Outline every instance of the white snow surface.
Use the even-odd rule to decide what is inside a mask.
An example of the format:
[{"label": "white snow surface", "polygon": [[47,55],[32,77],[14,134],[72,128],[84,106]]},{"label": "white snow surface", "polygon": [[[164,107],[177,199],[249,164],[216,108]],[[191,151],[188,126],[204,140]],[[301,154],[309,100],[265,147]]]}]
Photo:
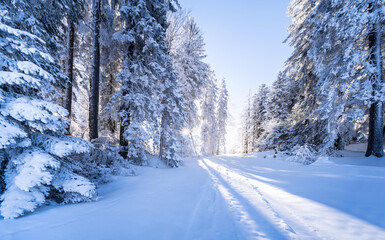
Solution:
[{"label": "white snow surface", "polygon": [[0,220],[0,240],[19,239],[152,239],[232,239],[385,239],[385,158],[364,158],[362,153],[345,151],[342,158],[320,158],[316,163],[307,166],[285,160],[285,155],[274,158],[271,152],[246,155],[234,155],[186,159],[184,166],[176,169],[141,167],[136,177],[118,177],[111,183],[99,188],[100,199],[96,202],[45,207],[33,213],[14,220]]}]

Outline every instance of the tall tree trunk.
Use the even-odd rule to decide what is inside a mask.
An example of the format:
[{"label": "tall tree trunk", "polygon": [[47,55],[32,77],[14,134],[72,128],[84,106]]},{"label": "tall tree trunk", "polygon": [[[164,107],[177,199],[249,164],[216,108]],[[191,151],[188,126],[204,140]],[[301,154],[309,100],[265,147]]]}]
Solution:
[{"label": "tall tree trunk", "polygon": [[[128,154],[127,148],[129,143],[128,142],[124,136],[125,129],[131,124],[131,117],[130,115],[125,117],[121,116],[120,129],[119,140],[120,150],[119,154],[125,159],[127,158]],[[131,42],[128,46],[127,51],[127,58],[131,60],[126,62],[131,62],[133,59],[135,45]],[[130,111],[130,106],[128,106],[126,102],[125,104],[122,99],[120,110],[119,112],[122,113],[122,112],[129,113]],[[126,86],[122,86],[122,97],[128,95],[131,89],[130,85]],[[127,27],[129,31],[129,25],[127,22]]]},{"label": "tall tree trunk", "polygon": [[70,130],[72,111],[72,100],[73,86],[74,76],[73,72],[74,58],[74,38],[75,40],[74,23],[70,16],[68,19],[68,27],[67,42],[66,71],[69,82],[67,84],[65,94],[65,109],[68,111],[69,125],[67,129],[68,134],[70,134]]},{"label": "tall tree trunk", "polygon": [[[369,113],[369,136],[366,157],[373,155],[377,157],[381,157],[384,155],[383,146],[383,103],[375,99],[375,102],[371,105]],[[376,69],[375,79],[373,85],[373,97],[375,97],[381,89],[381,83],[383,82],[382,75],[382,67],[381,44],[381,27],[378,21],[373,28],[369,35],[369,46],[371,53],[370,58],[371,62],[375,65]],[[371,4],[369,6],[369,12],[373,13],[374,8],[378,7]]]},{"label": "tall tree trunk", "polygon": [[89,114],[89,136],[91,140],[98,138],[98,121],[99,101],[99,97],[100,59],[100,45],[99,41],[100,31],[100,0],[93,0],[93,6],[92,10],[93,16],[94,36],[93,43],[93,54],[92,75],[90,87],[91,93],[90,97]]}]

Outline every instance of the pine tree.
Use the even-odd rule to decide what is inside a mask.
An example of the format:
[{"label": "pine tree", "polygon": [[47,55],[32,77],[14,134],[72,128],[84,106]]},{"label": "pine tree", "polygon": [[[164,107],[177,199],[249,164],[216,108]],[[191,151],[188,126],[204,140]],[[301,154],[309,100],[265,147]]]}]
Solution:
[{"label": "pine tree", "polygon": [[176,76],[172,65],[172,61],[168,54],[168,50],[165,40],[165,34],[167,26],[167,13],[170,9],[170,1],[151,1],[138,0],[125,3],[120,9],[126,28],[120,34],[122,39],[126,44],[127,53],[123,65],[123,69],[118,76],[122,86],[119,92],[121,108],[119,112],[121,119],[121,131],[120,143],[122,147],[122,154],[140,164],[145,163],[146,155],[152,148],[158,150],[160,158],[173,167],[179,165],[179,158],[176,153],[177,146],[184,123],[183,108]]},{"label": "pine tree", "polygon": [[[0,212],[4,218],[15,218],[27,212],[31,212],[51,198],[61,202],[74,202],[92,199],[95,194],[95,186],[89,180],[73,171],[73,163],[69,155],[88,151],[90,146],[85,141],[71,137],[65,135],[68,123],[62,119],[69,113],[64,109],[51,101],[60,99],[59,91],[63,89],[67,79],[61,72],[56,55],[51,55],[59,45],[55,37],[61,27],[61,22],[57,15],[48,11],[44,16],[34,11],[43,8],[47,1],[3,1],[0,5],[1,12],[0,27],[1,48],[0,53],[0,126],[1,178],[5,180],[2,189]],[[62,8],[61,2],[52,2],[52,7],[56,3]]]},{"label": "pine tree", "polygon": [[202,95],[205,87],[207,87],[210,72],[209,65],[202,61],[206,57],[204,47],[204,40],[201,32],[194,19],[183,11],[179,11],[170,15],[169,20],[170,24],[167,30],[166,39],[169,46],[170,54],[173,59],[174,68],[178,75],[178,82],[181,89],[183,104],[185,107],[187,125],[189,132],[192,132],[195,127],[199,124],[198,111],[198,101]]},{"label": "pine tree", "polygon": [[289,123],[288,118],[292,110],[293,105],[295,98],[295,92],[293,88],[295,85],[292,80],[287,78],[285,71],[282,71],[278,76],[277,80],[271,86],[266,105],[267,110],[266,113],[264,125],[264,134],[254,141],[259,146],[255,149],[261,151],[277,148],[281,149],[289,139],[288,138],[290,121]]},{"label": "pine tree", "polygon": [[206,89],[201,102],[201,112],[200,116],[201,120],[201,153],[204,154],[215,155],[217,150],[218,136],[218,131],[216,110],[217,100],[217,92],[216,79],[213,73],[209,79],[210,81]]},{"label": "pine tree", "polygon": [[221,153],[226,153],[226,130],[228,115],[228,91],[227,91],[225,79],[222,79],[221,88],[220,86],[218,101],[216,113],[217,118],[218,134],[217,139],[218,137],[217,149],[216,154],[218,155]]},{"label": "pine tree", "polygon": [[[319,1],[305,0],[296,0],[291,2],[289,13],[293,19],[293,23],[289,29],[290,33],[289,38],[294,50],[283,71],[289,84],[285,84],[290,93],[296,93],[297,96],[288,101],[289,114],[282,119],[285,127],[270,128],[266,137],[266,144],[274,146],[274,141],[280,141],[286,149],[299,145],[313,145],[319,152],[330,153],[336,149],[341,149],[356,137],[357,125],[362,125],[369,105],[369,139],[367,155],[383,156],[381,131],[382,125],[381,102],[383,102],[382,85],[381,37],[380,30],[384,17],[380,10],[383,5],[382,1],[372,0],[357,2],[323,0]],[[274,119],[276,114],[273,108],[269,118]],[[277,101],[270,97],[272,104]],[[275,132],[282,137],[274,137]],[[291,141],[282,142],[285,138]]]},{"label": "pine tree", "polygon": [[99,120],[100,124],[99,127],[100,135],[109,139],[109,141],[115,142],[119,137],[119,118],[117,113],[119,106],[112,104],[114,95],[120,88],[120,84],[115,80],[122,66],[123,57],[122,54],[122,47],[116,35],[123,27],[118,15],[119,9],[121,3],[118,1],[114,1],[102,0],[102,6],[101,11],[102,15],[101,20],[101,32],[100,36],[101,52],[101,73],[100,96],[100,109]]},{"label": "pine tree", "polygon": [[250,152],[260,150],[260,146],[259,139],[264,135],[267,119],[267,112],[269,109],[267,108],[269,89],[264,83],[259,88],[258,92],[254,96],[251,110],[250,119],[250,130],[251,134],[250,147]]},{"label": "pine tree", "polygon": [[70,134],[70,129],[72,117],[73,88],[74,82],[74,56],[75,46],[74,48],[75,40],[75,26],[82,17],[82,12],[84,9],[84,2],[82,0],[76,1],[76,5],[73,1],[68,1],[67,8],[68,8],[67,13],[67,28],[66,51],[66,64],[65,68],[66,70],[66,74],[68,78],[68,82],[66,85],[65,93],[64,106],[68,113],[69,125],[67,130]]}]

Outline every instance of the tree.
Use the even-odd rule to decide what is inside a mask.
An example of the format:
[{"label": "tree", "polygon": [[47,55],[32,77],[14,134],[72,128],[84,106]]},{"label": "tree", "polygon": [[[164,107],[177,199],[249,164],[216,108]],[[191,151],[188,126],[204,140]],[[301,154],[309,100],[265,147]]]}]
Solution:
[{"label": "tree", "polygon": [[81,17],[81,13],[84,7],[84,1],[76,1],[76,6],[73,1],[68,1],[67,20],[67,26],[66,59],[66,65],[65,67],[68,80],[65,91],[64,107],[68,112],[69,125],[67,131],[70,134],[70,129],[72,117],[72,101],[74,78],[74,54],[75,32],[75,26]]},{"label": "tree", "polygon": [[265,131],[267,119],[267,113],[270,109],[267,108],[269,89],[264,83],[259,88],[257,93],[254,95],[250,112],[250,150],[251,152],[255,151],[260,150],[260,145],[259,140],[263,135]]},{"label": "tree", "polygon": [[89,136],[90,140],[98,138],[98,130],[99,98],[99,93],[100,71],[100,44],[99,40],[100,36],[100,30],[101,8],[101,0],[93,0],[92,12],[93,16],[93,49],[92,54],[93,59],[92,68],[92,75],[90,83],[90,90],[91,96],[90,94],[89,115]]},{"label": "tree", "polygon": [[215,155],[217,150],[218,136],[218,131],[216,110],[217,100],[217,92],[216,79],[214,74],[212,74],[209,79],[210,81],[206,89],[201,102],[201,150],[202,154],[206,154]]},{"label": "tree", "polygon": [[175,70],[178,75],[178,81],[182,95],[183,105],[185,108],[187,127],[190,133],[199,125],[198,108],[199,100],[204,92],[204,88],[208,86],[208,81],[210,73],[209,65],[202,61],[206,58],[204,47],[204,40],[201,32],[194,19],[186,13],[181,11],[169,15],[169,26],[166,33],[166,40],[169,46],[170,57],[172,57]]},{"label": "tree", "polygon": [[117,113],[119,106],[114,104],[112,104],[114,95],[121,87],[119,83],[116,79],[119,72],[122,67],[123,58],[122,47],[119,40],[116,36],[117,32],[123,29],[123,24],[118,15],[120,5],[120,1],[114,1],[102,0],[101,4],[102,6],[101,11],[102,15],[101,20],[101,32],[100,36],[101,52],[101,73],[100,96],[100,103],[99,126],[100,136],[108,138],[111,142],[116,142],[116,139],[119,139],[119,122],[120,120]]},{"label": "tree", "polygon": [[220,86],[218,101],[216,113],[217,118],[218,134],[218,140],[216,153],[218,156],[221,152],[225,153],[226,151],[226,130],[228,115],[228,91],[227,91],[225,79],[222,79],[221,88]]},{"label": "tree", "polygon": [[[284,69],[278,76],[276,81],[271,85],[266,104],[266,114],[264,124],[264,133],[259,138],[255,140],[256,145],[255,149],[261,151],[277,148],[282,148],[288,140],[289,128],[290,123],[288,119],[292,111],[293,105],[295,98],[296,93],[293,88],[295,85],[288,77],[287,79],[287,74]],[[255,106],[259,105],[255,102]],[[254,119],[258,119],[255,116]]]},{"label": "tree", "polygon": [[126,46],[126,57],[123,63],[123,69],[118,75],[122,88],[117,94],[121,105],[119,112],[121,119],[120,143],[122,147],[122,155],[125,156],[139,164],[145,163],[146,153],[158,149],[160,158],[173,167],[178,165],[179,160],[176,152],[177,140],[180,136],[184,120],[182,103],[176,76],[172,65],[172,61],[168,54],[168,50],[165,40],[165,34],[167,26],[166,14],[170,9],[171,1],[152,1],[136,0],[126,3],[120,8],[126,27],[123,31],[119,32],[120,38]]},{"label": "tree", "polygon": [[0,127],[1,177],[5,183],[1,190],[1,215],[5,218],[14,218],[31,211],[44,204],[47,199],[54,199],[59,202],[78,202],[92,199],[95,194],[95,186],[88,179],[73,171],[74,164],[70,156],[71,154],[88,152],[90,146],[85,141],[65,135],[68,124],[64,119],[68,112],[52,101],[60,98],[59,90],[63,89],[67,79],[61,72],[58,63],[58,57],[49,53],[55,51],[59,43],[54,41],[61,22],[58,16],[49,11],[43,16],[34,10],[42,9],[46,1],[35,1],[3,1],[0,5],[2,12],[0,19],[0,38],[2,39],[0,51],[0,101],[1,105],[0,116]]},{"label": "tree", "polygon": [[371,24],[370,31],[368,35],[370,56],[370,62],[375,70],[372,74],[373,98],[370,108],[369,113],[369,136],[367,149],[366,156],[370,156],[373,155],[377,157],[381,157],[384,155],[383,144],[384,143],[383,136],[383,100],[376,97],[379,94],[381,94],[383,83],[383,71],[382,67],[383,65],[381,44],[382,42],[382,28],[381,24],[383,13],[381,13],[381,7],[383,7],[380,1],[373,1],[368,3],[368,11],[372,16],[372,21],[368,24]]}]

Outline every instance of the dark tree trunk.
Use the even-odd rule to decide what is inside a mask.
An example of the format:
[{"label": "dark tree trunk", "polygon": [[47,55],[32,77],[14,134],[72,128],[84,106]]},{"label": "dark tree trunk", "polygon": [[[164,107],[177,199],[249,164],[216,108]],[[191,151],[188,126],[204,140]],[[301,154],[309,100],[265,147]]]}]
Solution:
[{"label": "dark tree trunk", "polygon": [[91,93],[90,93],[89,116],[89,136],[91,140],[98,138],[98,121],[99,101],[99,97],[100,59],[100,45],[99,41],[100,31],[100,0],[93,0],[93,6],[92,10],[93,16],[94,36],[93,43],[93,57],[92,72],[92,76],[90,84],[90,89]]},{"label": "dark tree trunk", "polygon": [[125,159],[126,159],[128,155],[128,152],[127,148],[128,146],[128,142],[124,136],[124,133],[126,128],[130,123],[129,117],[128,116],[126,120],[121,120],[120,129],[119,141],[120,149],[119,154]]},{"label": "dark tree trunk", "polygon": [[[128,154],[127,146],[128,148],[128,142],[126,138],[124,137],[124,133],[126,130],[126,129],[130,124],[131,123],[130,116],[125,116],[127,117],[121,117],[120,126],[119,138],[119,142],[120,148],[119,153],[122,158],[126,159],[128,155],[127,152]],[[121,112],[128,112],[126,108],[125,110],[122,106]],[[123,92],[123,94],[127,94],[128,93],[125,89]]]},{"label": "dark tree trunk", "polygon": [[159,158],[163,161],[164,161],[165,139],[165,129],[166,119],[165,112],[163,112],[161,122],[161,128],[160,137],[159,154]]},{"label": "dark tree trunk", "polygon": [[[377,157],[381,157],[384,155],[383,146],[383,103],[375,99],[370,108],[369,115],[369,131],[368,144],[366,154],[367,157],[373,155]],[[368,37],[369,41],[369,47],[371,52],[370,57],[370,61],[375,65],[376,69],[376,73],[374,77],[373,90],[373,97],[381,90],[382,76],[382,67],[381,44],[381,28],[379,23],[376,23],[373,28]],[[369,12],[373,13],[374,7],[371,3],[369,6]]]},{"label": "dark tree trunk", "polygon": [[335,142],[335,149],[338,150],[343,150],[344,148],[344,146],[342,138],[339,134]]},{"label": "dark tree trunk", "polygon": [[9,159],[4,149],[0,149],[0,194],[1,194],[5,191],[6,187],[5,178],[5,170],[7,167],[9,160]]},{"label": "dark tree trunk", "polygon": [[67,76],[69,81],[67,84],[65,94],[65,108],[68,112],[69,124],[67,130],[68,134],[70,134],[70,130],[72,111],[72,100],[73,86],[74,76],[73,72],[74,58],[74,41],[75,37],[74,22],[70,18],[69,16],[68,25],[67,45],[66,70]]}]

